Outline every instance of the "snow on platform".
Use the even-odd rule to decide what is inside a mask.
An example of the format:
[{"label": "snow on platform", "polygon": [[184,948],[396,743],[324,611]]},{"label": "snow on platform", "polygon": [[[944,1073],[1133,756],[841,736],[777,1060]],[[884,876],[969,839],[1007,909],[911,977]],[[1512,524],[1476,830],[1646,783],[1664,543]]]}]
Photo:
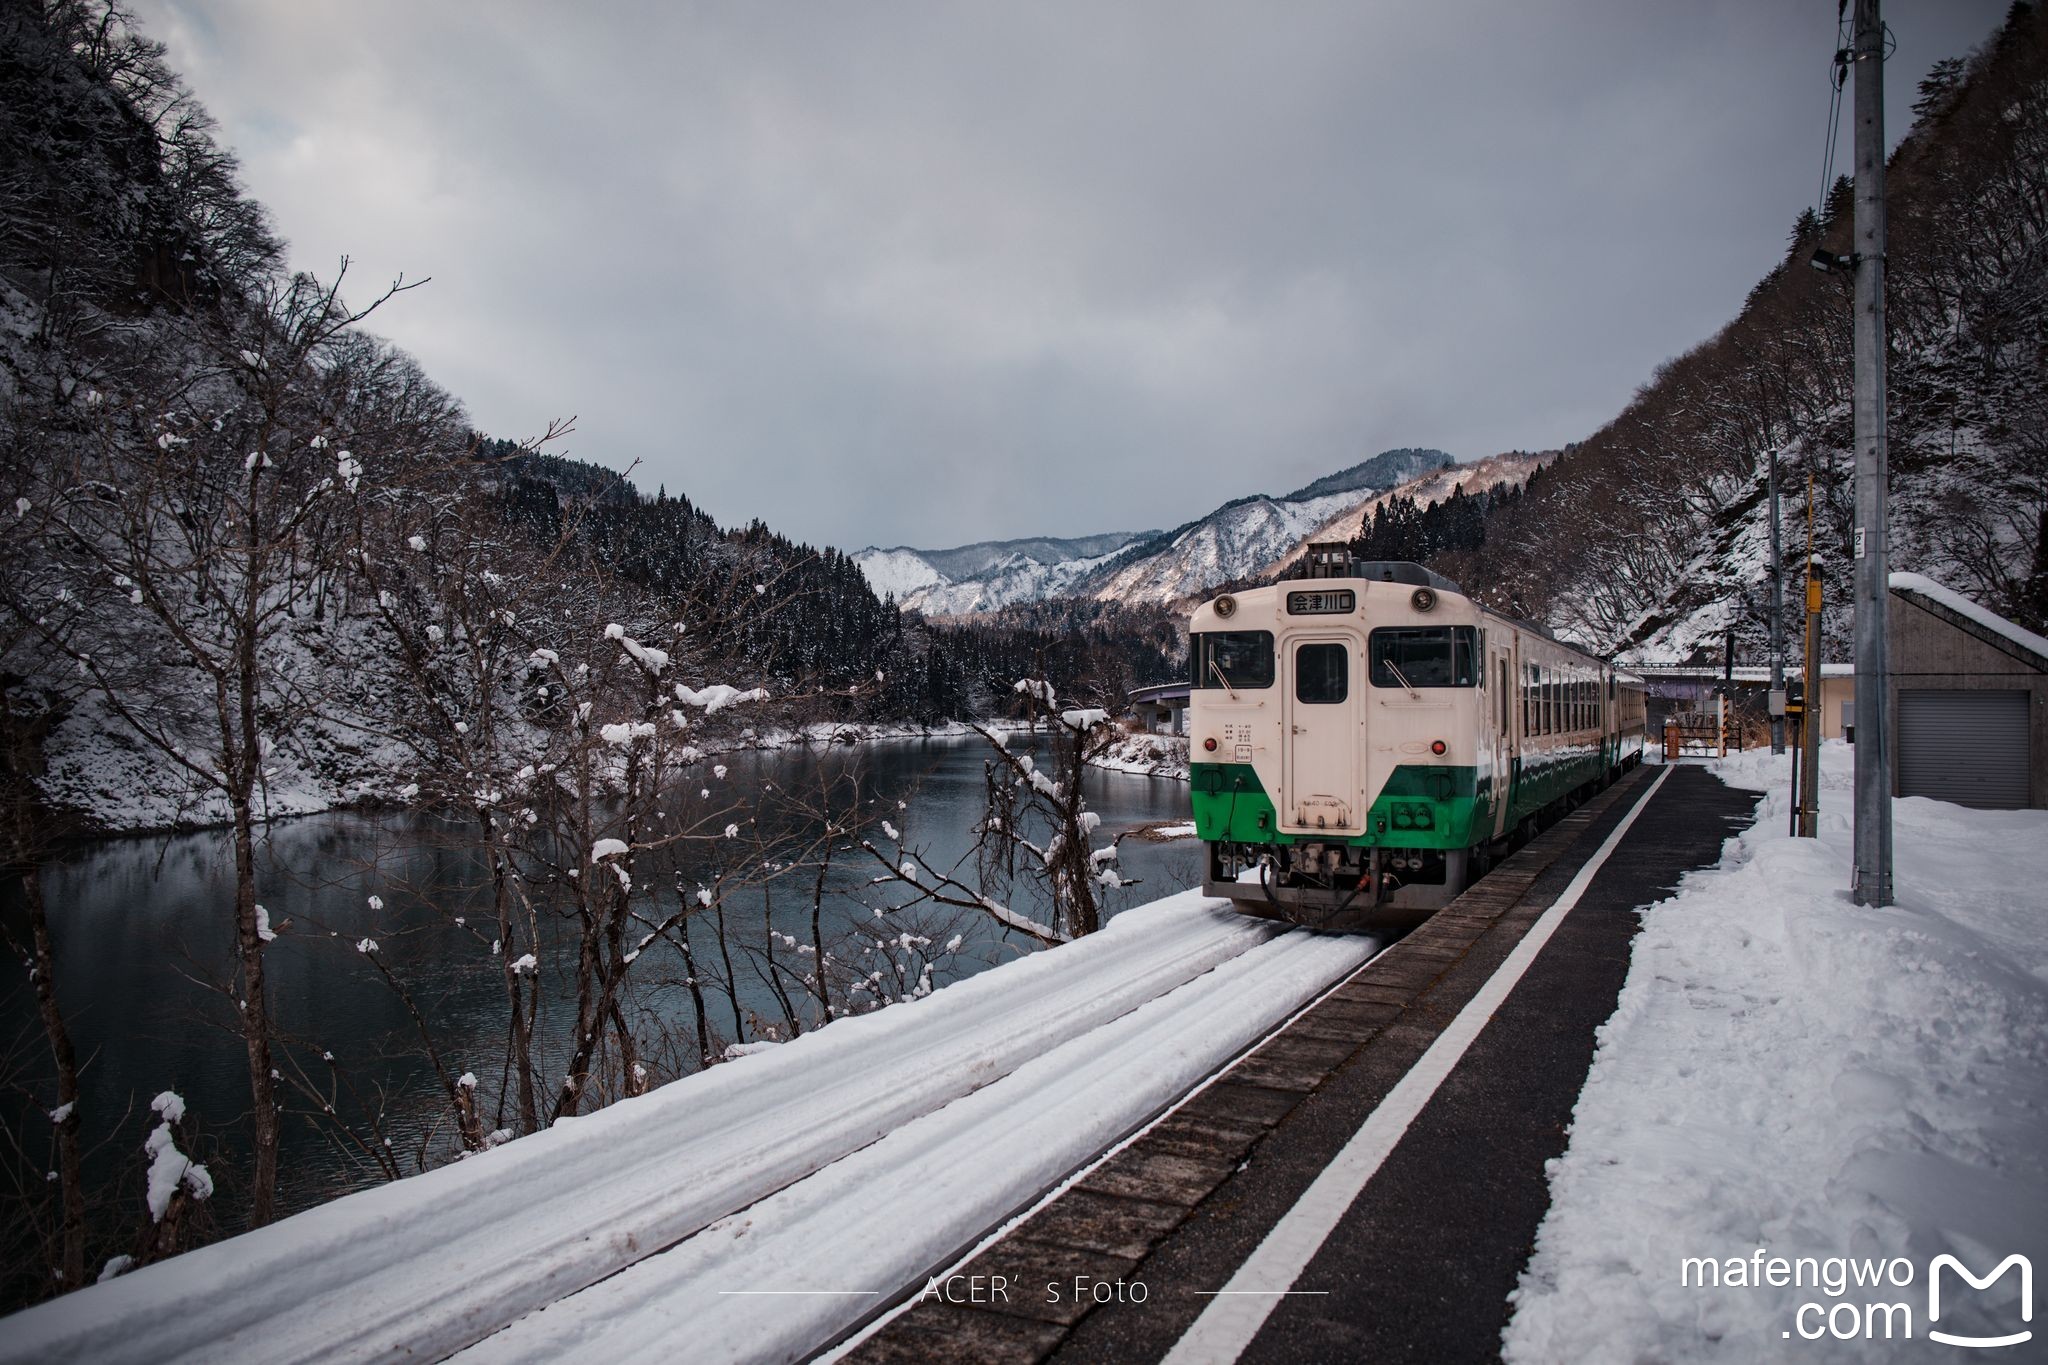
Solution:
[{"label": "snow on platform", "polygon": [[[1552,1204],[1519,1289],[1503,1352],[1510,1362],[1926,1359],[1931,1259],[1948,1252],[1983,1276],[2009,1254],[2048,1255],[2048,811],[1976,811],[1917,797],[1894,802],[1897,906],[1874,910],[1849,901],[1853,749],[1824,745],[1820,838],[1788,837],[1788,759],[1750,752],[1718,765],[1730,783],[1769,791],[1754,828],[1729,843],[1720,868],[1687,876],[1676,895],[1646,911],[1627,982],[1575,1112],[1570,1148],[1551,1170]],[[1710,1288],[1681,1283],[1684,1258],[1751,1258],[1770,1258],[1905,1258],[1912,1285],[1831,1292],[1812,1283]],[[1903,1302],[1912,1309],[1915,1340],[1800,1340],[1799,1306]],[[1951,1279],[1938,1327],[1951,1333],[1994,1335],[2020,1328],[2017,1275],[1981,1293]]]},{"label": "snow on platform", "polygon": [[[1165,1105],[1372,953],[1372,940],[1287,933],[1190,892],[1121,913],[1099,934],[989,970],[918,1001],[854,1018],[434,1172],[361,1193],[17,1314],[0,1329],[0,1361],[432,1360],[481,1341],[480,1358],[555,1358],[568,1351],[675,1358],[686,1320],[690,1359],[765,1359],[801,1354]],[[815,1297],[727,1293],[778,1287],[871,1291]]]}]

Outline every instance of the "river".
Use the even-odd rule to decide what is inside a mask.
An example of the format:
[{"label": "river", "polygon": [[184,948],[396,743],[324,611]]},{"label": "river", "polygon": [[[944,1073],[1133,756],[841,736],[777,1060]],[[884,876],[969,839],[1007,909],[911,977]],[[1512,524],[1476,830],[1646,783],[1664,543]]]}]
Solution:
[{"label": "river", "polygon": [[[410,815],[339,812],[276,823],[265,836],[259,897],[279,935],[266,955],[276,1021],[290,1040],[280,1065],[302,1081],[284,1129],[279,1202],[287,1212],[380,1179],[374,1166],[317,1118],[316,1093],[342,1082],[337,1108],[380,1108],[404,1170],[416,1169],[419,1151],[445,1155],[446,1109],[401,998],[355,947],[366,936],[429,1019],[451,1071],[476,1070],[494,1101],[504,1052],[505,1007],[483,919],[455,924],[465,906],[485,904],[473,855],[432,820]],[[80,1111],[86,1143],[103,1143],[90,1164],[91,1182],[140,1203],[141,1145],[150,1098],[173,1088],[187,1101],[195,1157],[214,1157],[222,1180],[216,1210],[225,1226],[239,1223],[238,1174],[248,1098],[244,1056],[225,995],[205,983],[225,979],[231,964],[232,853],[225,832],[104,840],[79,849],[44,873],[63,1005],[84,1070]],[[972,736],[745,753],[727,758],[722,797],[743,804],[770,786],[797,791],[834,776],[850,781],[934,867],[949,867],[970,853],[983,799],[985,743]],[[1102,819],[1098,845],[1129,829],[1187,816],[1185,782],[1090,770],[1087,803]],[[1196,843],[1124,841],[1121,870],[1142,884],[1106,895],[1109,913],[1189,887],[1200,879]],[[961,934],[961,949],[945,956],[935,986],[1030,949],[979,912],[958,912],[922,930]],[[4,1006],[15,1080],[43,1099],[53,1094],[31,993],[19,977]],[[835,870],[826,914],[834,935],[875,924],[878,940],[903,928],[861,903],[875,866],[849,855]],[[775,929],[809,940],[809,887],[780,907],[745,892],[727,910],[739,939],[769,917]],[[735,970],[750,1037],[774,1026],[775,1002],[759,974]],[[687,1023],[689,1002],[679,982],[637,998],[651,1025]],[[17,1097],[6,1112],[34,1162],[46,1140]],[[543,981],[555,1022],[570,1013],[565,984]],[[721,997],[712,1013],[721,1038],[731,1038],[733,1006]],[[657,1076],[675,1074],[692,1064],[674,1055],[654,1059]],[[17,932],[23,915],[12,887],[0,909]]]}]

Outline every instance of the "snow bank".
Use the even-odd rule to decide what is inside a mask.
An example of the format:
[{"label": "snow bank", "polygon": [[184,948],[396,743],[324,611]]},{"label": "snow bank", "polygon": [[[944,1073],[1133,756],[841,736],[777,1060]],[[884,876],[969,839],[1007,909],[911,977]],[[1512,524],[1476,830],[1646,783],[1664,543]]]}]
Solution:
[{"label": "snow bank", "polygon": [[273,1225],[97,1284],[12,1317],[0,1337],[0,1362],[61,1358],[118,1361],[438,1358],[523,1315],[616,1273],[657,1247],[670,1246],[1274,939],[1277,926],[1231,913],[1226,904],[1186,893],[1118,914],[1100,933],[978,974],[917,1001],[858,1016],[442,1169],[344,1197]]},{"label": "snow bank", "polygon": [[[456,1358],[465,1362],[675,1359],[681,1342],[693,1361],[799,1360],[853,1325],[885,1294],[922,1276],[1178,1097],[1378,949],[1368,937],[1293,933],[1272,940],[936,1111],[676,1247],[521,1320]],[[805,1288],[843,1291],[825,1294],[774,1292]]]},{"label": "snow bank", "polygon": [[1107,770],[1187,780],[1189,776],[1189,739],[1183,736],[1142,733],[1128,736],[1089,761],[1091,765]]},{"label": "snow bank", "polygon": [[[1503,1353],[1510,1362],[1928,1359],[1928,1267],[1945,1253],[1985,1276],[2008,1254],[2048,1255],[2048,942],[2041,909],[2048,880],[2048,811],[1983,812],[1914,797],[1894,803],[1898,906],[1872,910],[1849,902],[1853,749],[1825,745],[1819,839],[1788,838],[1788,759],[1750,752],[1720,765],[1732,784],[1768,790],[1757,824],[1727,846],[1721,867],[1689,876],[1676,895],[1646,911],[1630,972],[1575,1113],[1570,1149],[1551,1169],[1552,1205],[1516,1295]],[[1746,1258],[1773,1258],[1853,1259],[1902,1258],[1911,1284],[1830,1292],[1814,1283],[1712,1288],[1681,1283],[1684,1258]],[[1981,1293],[1952,1278],[1944,1285],[1940,1331],[1993,1336],[2019,1329],[2014,1274]],[[1914,1342],[1800,1340],[1842,1305],[1900,1301],[1911,1308]]]}]

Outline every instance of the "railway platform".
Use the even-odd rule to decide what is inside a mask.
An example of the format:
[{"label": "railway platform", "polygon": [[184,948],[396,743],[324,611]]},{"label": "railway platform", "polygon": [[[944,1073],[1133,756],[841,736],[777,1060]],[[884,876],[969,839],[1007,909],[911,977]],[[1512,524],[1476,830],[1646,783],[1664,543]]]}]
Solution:
[{"label": "railway platform", "polygon": [[1548,1203],[1545,1163],[1563,1152],[1573,1107],[1627,972],[1638,909],[1668,895],[1685,871],[1717,862],[1724,839],[1749,821],[1756,797],[1730,789],[1700,766],[1640,768],[1541,835],[1422,926],[1380,954],[1155,1121],[1092,1164],[831,1355],[845,1361],[1297,1361],[1343,1359],[1484,1360],[1496,1358],[1512,1292]]}]

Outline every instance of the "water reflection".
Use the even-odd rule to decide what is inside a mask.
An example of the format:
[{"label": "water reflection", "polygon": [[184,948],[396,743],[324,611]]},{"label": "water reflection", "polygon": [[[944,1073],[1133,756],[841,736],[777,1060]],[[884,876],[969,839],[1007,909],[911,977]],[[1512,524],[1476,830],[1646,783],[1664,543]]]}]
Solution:
[{"label": "water reflection", "polygon": [[[494,958],[489,883],[458,828],[417,817],[338,813],[277,825],[266,839],[259,895],[279,936],[266,955],[277,1025],[293,1042],[279,1064],[296,1086],[284,1135],[280,1205],[291,1211],[378,1178],[374,1164],[336,1139],[305,1090],[382,1107],[403,1168],[446,1142],[446,1108],[405,1004],[356,948],[366,936],[430,1021],[450,1072],[478,1072],[491,1127],[502,1082],[507,1008]],[[226,1155],[225,1175],[246,1126],[247,1084],[230,1000],[211,984],[231,979],[233,861],[225,833],[104,841],[45,873],[61,995],[84,1068],[80,1109],[89,1141],[105,1137],[125,1112],[126,1127],[95,1156],[94,1180],[140,1175],[141,1117],[156,1092],[174,1087]],[[938,867],[969,863],[983,792],[984,744],[971,737],[733,756],[716,799],[747,805],[770,784],[799,791],[844,782]],[[1099,837],[1187,814],[1186,784],[1125,774],[1090,773],[1087,800],[1104,821]],[[858,929],[886,942],[901,926],[871,913],[873,863],[847,852],[831,870],[822,928],[841,943]],[[1144,884],[1109,897],[1108,913],[1193,885],[1200,879],[1194,845],[1124,842],[1123,872]],[[760,945],[762,924],[809,942],[812,878],[738,896],[726,909],[737,941]],[[975,912],[948,913],[921,926],[963,938],[943,970],[958,977],[1029,948]],[[688,1024],[692,1010],[678,956],[669,952],[639,968],[634,1007],[651,1023]],[[733,962],[741,1015],[774,1021],[782,1012],[759,959],[742,951]],[[543,978],[541,1031],[555,1062],[574,1006],[568,982]],[[709,882],[732,853],[715,845],[686,845],[657,876]],[[4,1003],[19,1055],[40,1060],[33,997],[20,985]],[[238,1192],[224,1182],[216,1212],[231,1226],[239,1215]],[[733,1035],[732,1006],[719,996],[709,1006],[723,1039]],[[703,967],[714,938],[699,925],[691,937]],[[868,960],[886,966],[893,956],[867,942]],[[799,839],[817,833],[796,824],[779,831]],[[544,932],[573,936],[572,927],[555,923]]]}]

